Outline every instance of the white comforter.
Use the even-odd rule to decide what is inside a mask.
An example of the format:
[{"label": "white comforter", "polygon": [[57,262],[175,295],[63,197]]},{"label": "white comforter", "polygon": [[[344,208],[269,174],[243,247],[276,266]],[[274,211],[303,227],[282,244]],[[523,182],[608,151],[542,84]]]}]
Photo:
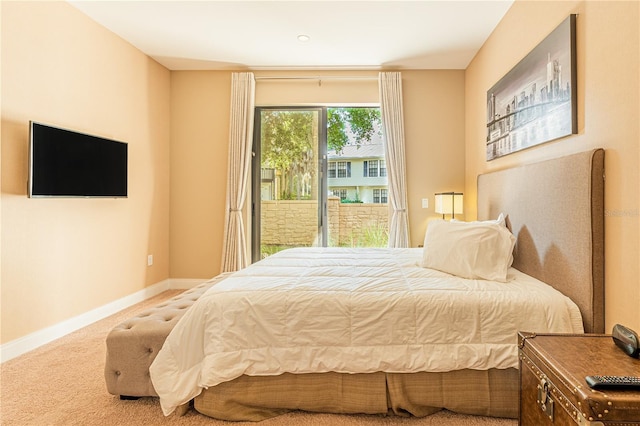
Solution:
[{"label": "white comforter", "polygon": [[335,371],[349,373],[442,371],[517,367],[517,331],[582,333],[583,327],[579,310],[571,300],[549,286],[512,268],[508,283],[463,279],[420,266],[422,249],[360,249],[304,248],[281,252],[232,275],[211,288],[190,308],[173,330],[150,368],[151,377],[165,415],[199,394],[203,389],[244,375],[277,375],[285,372],[302,373]]}]

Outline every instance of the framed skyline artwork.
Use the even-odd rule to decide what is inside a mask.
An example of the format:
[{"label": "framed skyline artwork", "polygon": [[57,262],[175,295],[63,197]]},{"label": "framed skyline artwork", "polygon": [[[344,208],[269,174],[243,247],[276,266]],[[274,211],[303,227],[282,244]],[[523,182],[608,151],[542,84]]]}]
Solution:
[{"label": "framed skyline artwork", "polygon": [[576,20],[576,15],[572,14],[565,20],[487,92],[487,118],[486,157],[487,161],[546,142],[577,133]]}]

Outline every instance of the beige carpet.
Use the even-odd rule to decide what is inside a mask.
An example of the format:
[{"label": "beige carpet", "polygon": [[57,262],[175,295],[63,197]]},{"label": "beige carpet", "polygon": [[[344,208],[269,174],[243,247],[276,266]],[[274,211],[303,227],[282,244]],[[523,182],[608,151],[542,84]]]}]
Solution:
[{"label": "beige carpet", "polygon": [[[157,398],[144,398],[134,401],[122,401],[107,392],[103,375],[105,352],[105,338],[110,329],[124,320],[175,295],[180,291],[167,291],[160,295],[126,309],[116,314],[1,365],[0,398],[0,425],[7,425],[182,425],[189,426],[200,425],[215,426],[257,424],[219,421],[190,410],[185,416],[163,416]],[[345,415],[317,414],[295,412],[257,423],[261,426],[306,425],[328,425],[349,426],[370,425],[447,426],[459,425],[480,426],[516,426],[517,420],[458,415],[445,410],[424,418],[404,418],[393,416]]]}]

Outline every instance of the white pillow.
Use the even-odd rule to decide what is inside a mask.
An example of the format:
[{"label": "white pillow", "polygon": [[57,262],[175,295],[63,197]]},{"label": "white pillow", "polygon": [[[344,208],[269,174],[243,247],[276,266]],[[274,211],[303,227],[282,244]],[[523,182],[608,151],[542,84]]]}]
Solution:
[{"label": "white pillow", "polygon": [[463,278],[492,280],[503,282],[507,282],[507,272],[513,261],[513,250],[516,239],[506,227],[497,223],[487,222],[456,222],[440,220],[436,220],[429,223],[425,236],[423,254],[423,267],[434,269],[449,273]]},{"label": "white pillow", "polygon": [[506,227],[506,218],[504,214],[505,213],[500,213],[497,219],[493,220],[480,221],[466,222],[455,219],[451,219],[452,222],[465,223],[475,224],[478,223],[495,223]]}]

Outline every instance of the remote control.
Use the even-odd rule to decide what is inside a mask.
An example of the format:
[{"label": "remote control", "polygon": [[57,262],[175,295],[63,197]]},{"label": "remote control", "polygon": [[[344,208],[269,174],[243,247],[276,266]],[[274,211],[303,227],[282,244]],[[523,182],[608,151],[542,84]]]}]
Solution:
[{"label": "remote control", "polygon": [[591,376],[587,376],[585,379],[588,385],[592,388],[596,389],[607,388],[630,389],[640,389],[640,377],[624,376],[602,376],[595,375]]}]

